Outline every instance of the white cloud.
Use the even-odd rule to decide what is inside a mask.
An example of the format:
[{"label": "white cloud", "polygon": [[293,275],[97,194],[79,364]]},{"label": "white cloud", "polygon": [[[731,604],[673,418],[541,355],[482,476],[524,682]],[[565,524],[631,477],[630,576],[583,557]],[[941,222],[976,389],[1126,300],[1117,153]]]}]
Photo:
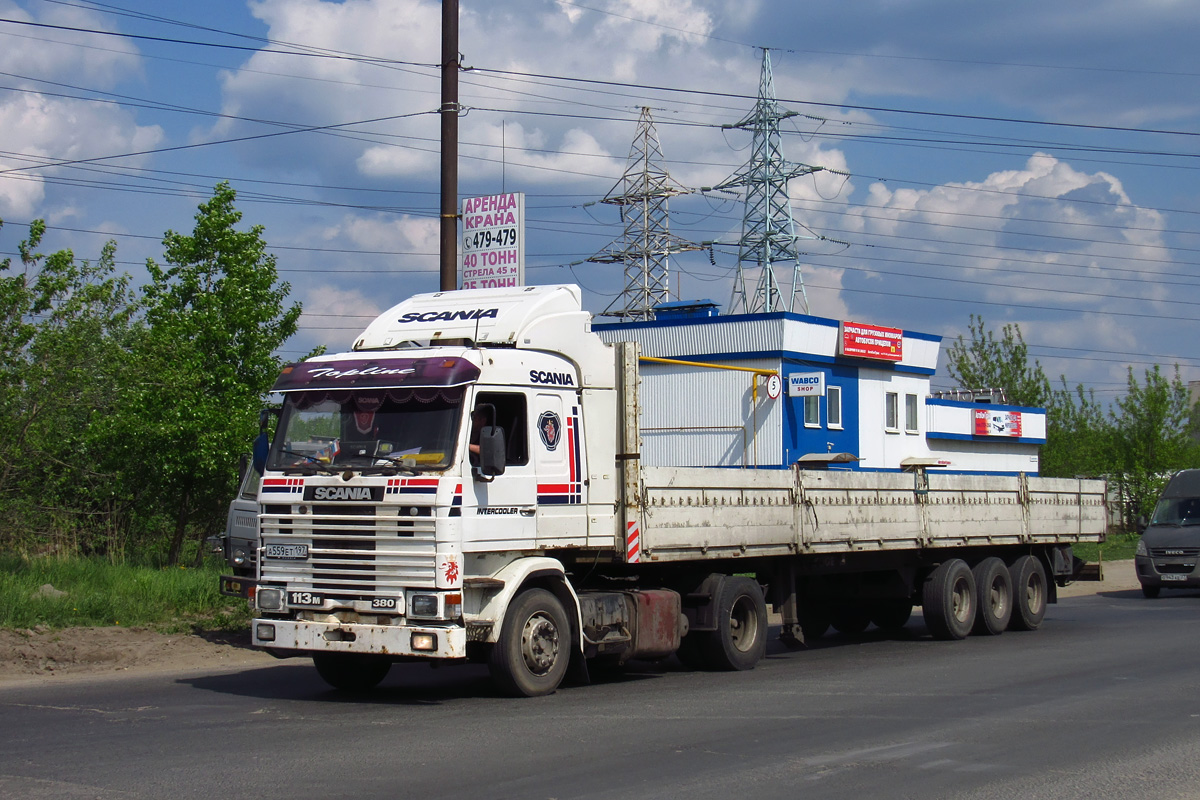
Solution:
[{"label": "white cloud", "polygon": [[[138,126],[130,113],[113,104],[51,98],[36,94],[25,93],[11,96],[0,104],[0,131],[4,131],[4,149],[19,156],[8,155],[0,159],[0,170],[18,169],[22,172],[0,175],[0,216],[26,217],[52,212],[39,209],[45,197],[44,173],[48,170],[36,166],[47,161],[72,160],[143,151],[154,147],[162,138],[162,130],[157,126]],[[126,159],[123,163],[136,163],[145,159]]]},{"label": "white cloud", "polygon": [[[0,71],[26,77],[25,86],[37,86],[36,79],[81,82],[92,88],[109,88],[122,78],[140,74],[141,66],[137,48],[130,42],[117,37],[98,37],[84,33],[9,25],[0,32]],[[66,27],[111,31],[104,15],[92,13],[81,8],[63,5],[43,5],[39,7],[41,14],[36,17],[13,3],[0,1],[0,17],[23,21],[33,21]]]}]

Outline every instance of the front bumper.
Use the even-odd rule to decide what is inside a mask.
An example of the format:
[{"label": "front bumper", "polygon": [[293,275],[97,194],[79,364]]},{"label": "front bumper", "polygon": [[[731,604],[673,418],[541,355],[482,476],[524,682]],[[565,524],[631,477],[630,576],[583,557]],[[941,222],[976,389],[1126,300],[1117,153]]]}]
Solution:
[{"label": "front bumper", "polygon": [[[255,646],[277,650],[294,650],[312,652],[342,652],[436,659],[458,659],[466,657],[467,630],[462,627],[415,626],[409,625],[388,626],[337,622],[316,622],[281,619],[259,618],[252,621],[252,642]],[[414,638],[418,639],[433,635],[433,647],[429,649],[413,649]],[[272,626],[273,638],[262,636],[268,631],[262,626]]]},{"label": "front bumper", "polygon": [[1189,588],[1200,587],[1200,571],[1196,571],[1196,558],[1157,557],[1137,555],[1135,559],[1135,569],[1139,581],[1143,586]]}]

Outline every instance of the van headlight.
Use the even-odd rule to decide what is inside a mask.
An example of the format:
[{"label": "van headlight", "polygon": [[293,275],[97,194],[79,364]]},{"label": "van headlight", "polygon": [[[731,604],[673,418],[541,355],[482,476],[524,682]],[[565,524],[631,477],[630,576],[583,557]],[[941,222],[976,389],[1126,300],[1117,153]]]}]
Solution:
[{"label": "van headlight", "polygon": [[1149,554],[1143,538],[1139,538],[1135,551],[1135,555],[1140,556],[1148,556]]}]

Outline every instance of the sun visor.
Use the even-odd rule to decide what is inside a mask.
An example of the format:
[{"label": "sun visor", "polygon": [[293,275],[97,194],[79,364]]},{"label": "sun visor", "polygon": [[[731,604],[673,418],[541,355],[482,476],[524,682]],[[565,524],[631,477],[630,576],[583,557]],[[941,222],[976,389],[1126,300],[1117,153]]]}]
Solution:
[{"label": "sun visor", "polygon": [[461,357],[430,357],[426,358],[404,358],[307,361],[285,366],[272,391],[325,390],[364,388],[437,387],[455,386],[469,383],[478,379],[481,369],[475,364]]}]

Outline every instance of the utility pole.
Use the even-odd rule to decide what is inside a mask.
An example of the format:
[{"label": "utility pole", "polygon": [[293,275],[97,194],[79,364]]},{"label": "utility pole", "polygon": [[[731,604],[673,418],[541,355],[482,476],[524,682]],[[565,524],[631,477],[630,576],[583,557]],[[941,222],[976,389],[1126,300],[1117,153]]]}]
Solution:
[{"label": "utility pole", "polygon": [[[769,50],[764,47],[758,95],[754,109],[738,123],[723,128],[749,130],[753,135],[750,161],[741,170],[713,188],[720,189],[745,187],[745,201],[742,233],[739,243],[737,273],[729,309],[729,313],[755,313],[794,310],[796,295],[800,295],[802,313],[810,313],[800,269],[797,238],[788,192],[788,180],[819,171],[820,167],[788,162],[783,156],[780,145],[780,122],[797,114],[781,107],[776,100]],[[793,265],[790,294],[785,301],[772,265],[777,262],[789,262]],[[757,286],[753,294],[747,293],[744,263],[757,263],[760,269]]]},{"label": "utility pole", "polygon": [[459,0],[442,0],[441,89],[441,121],[440,228],[440,291],[456,290],[458,278],[457,256],[458,184],[459,51]]},{"label": "utility pole", "polygon": [[625,229],[622,237],[588,260],[597,263],[620,263],[624,265],[626,287],[602,314],[626,320],[643,321],[654,319],[654,308],[669,299],[669,255],[701,247],[669,234],[668,197],[689,193],[686,189],[674,183],[662,162],[664,158],[649,107],[642,107],[626,171],[601,202],[618,206]]}]

